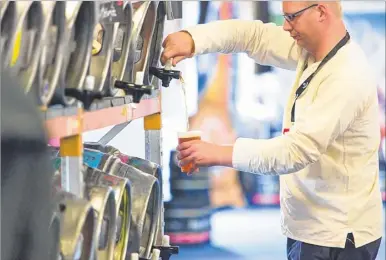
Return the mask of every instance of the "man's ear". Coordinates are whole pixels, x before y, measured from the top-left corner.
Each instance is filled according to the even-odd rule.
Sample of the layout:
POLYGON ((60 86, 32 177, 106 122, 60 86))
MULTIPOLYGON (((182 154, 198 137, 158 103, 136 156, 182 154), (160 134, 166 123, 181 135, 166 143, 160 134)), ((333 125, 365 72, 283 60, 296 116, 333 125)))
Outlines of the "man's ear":
POLYGON ((317 8, 319 15, 319 22, 322 22, 326 20, 327 14, 329 10, 328 11, 328 6, 326 4, 322 3, 318 5, 317 8))

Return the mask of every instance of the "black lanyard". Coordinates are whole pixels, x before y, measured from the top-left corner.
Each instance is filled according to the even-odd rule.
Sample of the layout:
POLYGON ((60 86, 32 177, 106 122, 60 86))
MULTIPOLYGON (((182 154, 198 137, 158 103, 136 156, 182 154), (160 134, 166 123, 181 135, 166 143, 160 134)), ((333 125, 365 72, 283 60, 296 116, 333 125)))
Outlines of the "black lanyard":
MULTIPOLYGON (((291 112, 291 123, 295 122, 295 109, 296 101, 299 97, 305 90, 306 89, 313 78, 317 73, 338 51, 341 48, 349 41, 350 37, 349 33, 347 32, 343 39, 333 48, 321 62, 315 71, 302 83, 298 89, 297 89, 293 106, 291 112)), ((307 66, 306 64, 305 69, 307 66)))

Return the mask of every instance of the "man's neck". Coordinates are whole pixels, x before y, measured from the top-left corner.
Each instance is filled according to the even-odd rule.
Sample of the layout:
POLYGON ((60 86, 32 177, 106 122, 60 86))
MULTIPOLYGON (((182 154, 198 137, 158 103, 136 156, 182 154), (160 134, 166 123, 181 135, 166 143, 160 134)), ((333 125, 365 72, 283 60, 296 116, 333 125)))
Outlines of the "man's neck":
POLYGON ((323 39, 315 50, 311 52, 312 56, 315 58, 315 62, 321 61, 343 38, 346 34, 346 29, 343 23, 343 22, 333 26, 331 31, 327 31, 323 36, 323 39))

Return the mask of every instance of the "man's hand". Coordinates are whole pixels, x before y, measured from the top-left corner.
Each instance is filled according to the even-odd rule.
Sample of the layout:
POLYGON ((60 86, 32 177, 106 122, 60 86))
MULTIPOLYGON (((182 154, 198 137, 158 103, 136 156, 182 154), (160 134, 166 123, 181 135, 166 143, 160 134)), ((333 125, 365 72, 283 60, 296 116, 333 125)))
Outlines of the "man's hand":
POLYGON ((200 140, 194 140, 180 143, 177 148, 178 154, 177 158, 179 161, 179 165, 180 167, 189 163, 192 162, 194 166, 192 172, 196 171, 200 166, 208 167, 213 166, 221 166, 232 167, 232 160, 233 146, 222 146, 210 143, 200 140))
POLYGON ((179 62, 185 59, 185 58, 189 58, 193 56, 194 50, 194 42, 190 34, 184 31, 173 33, 167 36, 162 45, 164 49, 161 55, 161 63, 164 65, 168 59, 174 58, 172 65, 175 66, 179 62))

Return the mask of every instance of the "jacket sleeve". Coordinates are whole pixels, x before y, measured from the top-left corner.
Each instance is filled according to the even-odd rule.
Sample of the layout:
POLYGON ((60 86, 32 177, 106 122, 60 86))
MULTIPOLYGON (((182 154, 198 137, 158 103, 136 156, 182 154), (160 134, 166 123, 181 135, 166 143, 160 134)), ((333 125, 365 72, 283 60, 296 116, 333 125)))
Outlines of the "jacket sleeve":
POLYGON ((283 30, 282 26, 278 26, 272 23, 264 23, 258 20, 251 21, 231 19, 212 22, 191 27, 185 30, 191 34, 195 44, 195 50, 194 55, 219 52, 227 54, 230 53, 245 53, 259 64, 273 66, 290 70, 295 70, 301 53, 301 49, 291 37, 289 33, 283 30))
POLYGON ((258 140, 242 138, 237 139, 234 145, 232 162, 234 168, 243 171, 267 175, 278 175, 296 172, 317 161, 327 150, 330 144, 335 141, 337 137, 348 129, 359 113, 364 110, 371 98, 365 88, 370 87, 368 82, 355 80, 335 80, 331 78, 326 80, 319 87, 318 92, 312 104, 303 113, 296 118, 296 122, 290 131, 285 135, 270 139, 264 140, 258 140))

